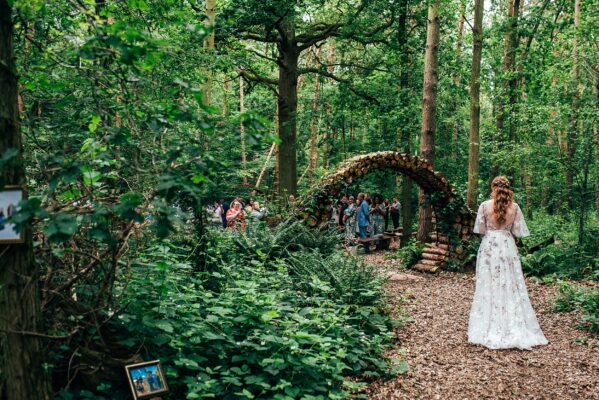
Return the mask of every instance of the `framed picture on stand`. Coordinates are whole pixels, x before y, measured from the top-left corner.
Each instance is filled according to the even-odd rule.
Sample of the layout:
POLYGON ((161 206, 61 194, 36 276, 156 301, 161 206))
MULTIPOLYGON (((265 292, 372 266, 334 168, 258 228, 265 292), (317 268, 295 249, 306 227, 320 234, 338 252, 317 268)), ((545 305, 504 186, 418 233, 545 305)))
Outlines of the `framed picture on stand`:
POLYGON ((24 243, 24 236, 23 232, 17 232, 15 224, 10 221, 11 217, 20 209, 19 206, 20 201, 26 199, 26 191, 24 187, 20 186, 5 186, 0 192, 0 244, 24 243))
POLYGON ((127 377, 135 400, 142 399, 149 399, 154 398, 169 391, 165 377, 159 360, 153 360, 155 361, 144 362, 126 366, 127 377))

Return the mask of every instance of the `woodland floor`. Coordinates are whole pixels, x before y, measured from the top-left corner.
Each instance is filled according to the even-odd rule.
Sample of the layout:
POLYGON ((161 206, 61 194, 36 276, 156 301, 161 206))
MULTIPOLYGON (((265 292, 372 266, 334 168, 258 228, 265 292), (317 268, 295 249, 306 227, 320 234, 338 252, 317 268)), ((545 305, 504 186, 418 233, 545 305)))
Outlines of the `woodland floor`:
POLYGON ((536 347, 532 351, 514 350, 491 350, 467 343, 468 314, 474 290, 474 273, 459 273, 443 272, 437 275, 423 274, 411 271, 398 271, 394 261, 384 259, 384 252, 367 256, 367 261, 381 265, 383 271, 391 276, 388 289, 391 304, 410 318, 397 332, 399 339, 398 347, 389 352, 391 357, 398 357, 409 362, 409 371, 391 380, 372 383, 367 391, 371 400, 416 399, 468 400, 475 399, 599 399, 599 339, 584 331, 576 330, 577 313, 553 313, 552 308, 559 291, 554 285, 543 285, 527 280, 530 297, 542 328, 550 343, 546 346, 536 347))

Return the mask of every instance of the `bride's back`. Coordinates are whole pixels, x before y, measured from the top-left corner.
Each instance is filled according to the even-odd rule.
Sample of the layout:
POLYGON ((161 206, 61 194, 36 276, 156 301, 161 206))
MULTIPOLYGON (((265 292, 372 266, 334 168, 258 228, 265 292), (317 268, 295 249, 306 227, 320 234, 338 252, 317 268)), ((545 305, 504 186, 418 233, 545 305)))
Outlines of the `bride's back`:
POLYGON ((517 209, 518 211, 519 207, 516 203, 512 201, 509 205, 506 210, 505 216, 505 220, 501 223, 497 221, 497 217, 494 211, 494 200, 490 199, 483 203, 483 209, 485 224, 487 229, 494 230, 510 230, 518 216, 517 209))

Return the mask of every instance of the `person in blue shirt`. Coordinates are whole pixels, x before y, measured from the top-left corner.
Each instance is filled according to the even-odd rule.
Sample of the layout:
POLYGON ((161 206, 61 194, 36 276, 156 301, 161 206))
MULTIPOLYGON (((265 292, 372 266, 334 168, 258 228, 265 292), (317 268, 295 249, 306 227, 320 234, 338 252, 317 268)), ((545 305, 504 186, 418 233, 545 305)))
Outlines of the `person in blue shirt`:
MULTIPOLYGON (((365 193, 358 193, 358 200, 360 204, 358 211, 358 223, 359 233, 360 239, 364 239, 368 237, 368 233, 367 231, 370 221, 369 214, 370 208, 368 203, 365 199, 365 193)), ((369 244, 364 242, 365 253, 369 253, 369 244)))

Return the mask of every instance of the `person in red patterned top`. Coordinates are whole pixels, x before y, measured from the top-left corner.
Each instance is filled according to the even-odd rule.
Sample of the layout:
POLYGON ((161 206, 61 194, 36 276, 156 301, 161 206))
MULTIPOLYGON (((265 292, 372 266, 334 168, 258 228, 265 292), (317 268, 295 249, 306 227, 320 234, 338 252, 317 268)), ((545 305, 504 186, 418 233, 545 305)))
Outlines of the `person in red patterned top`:
POLYGON ((234 201, 230 209, 226 212, 227 227, 230 229, 240 229, 245 230, 246 225, 243 214, 243 209, 239 201, 234 201))

